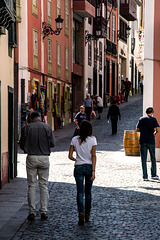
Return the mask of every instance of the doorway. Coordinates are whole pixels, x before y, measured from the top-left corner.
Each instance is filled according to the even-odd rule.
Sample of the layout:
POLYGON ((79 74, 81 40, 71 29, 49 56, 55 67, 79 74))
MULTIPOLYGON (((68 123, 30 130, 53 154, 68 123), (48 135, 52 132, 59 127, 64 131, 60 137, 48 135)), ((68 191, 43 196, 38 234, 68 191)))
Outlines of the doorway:
POLYGON ((14 90, 9 85, 8 88, 8 182, 9 182, 11 178, 12 180, 14 175, 14 171, 13 154, 13 96, 14 90))

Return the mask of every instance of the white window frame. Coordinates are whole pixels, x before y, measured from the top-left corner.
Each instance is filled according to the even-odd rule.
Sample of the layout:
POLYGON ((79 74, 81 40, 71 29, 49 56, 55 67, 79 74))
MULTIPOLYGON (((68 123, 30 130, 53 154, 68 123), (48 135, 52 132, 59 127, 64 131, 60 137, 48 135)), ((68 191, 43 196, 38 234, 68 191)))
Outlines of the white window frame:
POLYGON ((49 37, 48 39, 48 62, 51 63, 52 63, 52 41, 49 37))
POLYGON ((57 18, 59 14, 60 16, 61 14, 61 0, 57 0, 57 18))
POLYGON ((112 16, 112 42, 115 43, 116 33, 116 16, 114 13, 112 16))
POLYGON ((51 8, 52 4, 51 5, 52 1, 51 0, 47 0, 47 13, 50 18, 52 14, 51 13, 52 8, 51 10, 52 6, 51 8))
POLYGON ((33 48, 34 56, 38 57, 38 31, 35 29, 33 29, 33 35, 34 33, 33 38, 33 42, 34 50, 33 48))

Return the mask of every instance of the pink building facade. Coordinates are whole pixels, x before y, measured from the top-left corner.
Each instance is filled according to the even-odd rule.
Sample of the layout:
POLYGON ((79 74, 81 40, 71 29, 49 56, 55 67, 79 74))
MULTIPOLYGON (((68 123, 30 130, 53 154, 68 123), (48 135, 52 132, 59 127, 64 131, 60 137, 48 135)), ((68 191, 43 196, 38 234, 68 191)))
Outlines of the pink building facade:
POLYGON ((55 130, 63 125, 68 124, 71 120, 71 105, 72 91, 71 86, 72 54, 72 49, 71 45, 72 41, 71 34, 71 28, 72 24, 71 19, 71 0, 57 0, 53 1, 49 0, 37 0, 33 1, 21 1, 21 11, 22 21, 19 25, 19 57, 20 61, 19 74, 19 133, 26 120, 25 111, 27 114, 29 106, 35 109, 34 110, 40 111, 45 122, 49 124, 53 130, 55 130), (49 27, 56 31, 56 18, 60 15, 63 20, 63 27, 59 35, 51 34, 44 35, 44 22, 49 27))
MULTIPOLYGON (((145 1, 145 29, 144 36, 145 40, 144 45, 144 88, 143 109, 143 113, 145 116, 145 111, 146 107, 151 106, 153 106, 155 113, 154 112, 154 117, 156 117, 160 125, 160 83, 159 79, 160 73, 160 43, 159 45, 160 39, 160 13, 159 15, 160 9, 160 1, 158 0, 151 0, 149 1, 145 1)), ((159 161, 160 159, 160 144, 159 142, 160 138, 160 134, 159 132, 156 136, 156 149, 157 161, 159 161)))

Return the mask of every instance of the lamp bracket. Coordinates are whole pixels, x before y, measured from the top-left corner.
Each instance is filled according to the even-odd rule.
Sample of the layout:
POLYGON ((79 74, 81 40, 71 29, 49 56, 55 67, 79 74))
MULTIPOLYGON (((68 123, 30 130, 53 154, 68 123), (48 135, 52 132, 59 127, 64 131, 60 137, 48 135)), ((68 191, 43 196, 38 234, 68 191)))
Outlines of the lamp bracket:
POLYGON ((92 35, 92 33, 91 35, 87 29, 85 32, 85 46, 89 41, 94 40, 98 40, 98 37, 92 35))
POLYGON ((42 29, 43 35, 43 39, 47 36, 51 34, 51 35, 56 34, 54 35, 59 35, 61 31, 61 29, 56 30, 58 29, 54 30, 49 26, 45 23, 47 22, 42 22, 42 29))

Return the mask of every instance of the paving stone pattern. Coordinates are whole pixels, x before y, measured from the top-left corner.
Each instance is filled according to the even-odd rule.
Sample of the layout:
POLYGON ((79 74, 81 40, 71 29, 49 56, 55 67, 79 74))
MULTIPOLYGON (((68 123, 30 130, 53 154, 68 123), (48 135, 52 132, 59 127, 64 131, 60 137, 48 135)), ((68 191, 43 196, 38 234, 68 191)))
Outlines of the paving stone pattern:
MULTIPOLYGON (((104 109, 101 120, 92 120, 94 132, 98 142, 97 151, 97 158, 96 179, 94 182, 92 192, 92 204, 91 221, 83 226, 77 226, 78 218, 76 202, 76 187, 73 175, 74 163, 68 159, 68 152, 69 146, 74 129, 74 125, 70 130, 68 135, 58 141, 57 145, 51 155, 51 163, 49 184, 50 194, 49 208, 48 209, 49 219, 45 221, 41 221, 38 212, 35 221, 31 222, 27 220, 21 225, 18 231, 12 239, 17 240, 86 240, 160 240, 160 181, 153 181, 143 182, 140 157, 125 156, 123 145, 123 138, 124 130, 131 130, 135 129, 137 121, 142 114, 142 96, 137 96, 129 99, 129 102, 120 105, 122 119, 118 124, 118 133, 114 136, 111 135, 111 127, 106 118, 108 109, 104 109)), ((24 155, 20 154, 21 161, 20 162, 22 169, 24 166, 24 155)), ((150 162, 148 162, 148 172, 150 176, 150 162)), ((158 173, 160 173, 159 166, 157 162, 158 173)), ((22 209, 27 207, 25 204, 22 209)))

